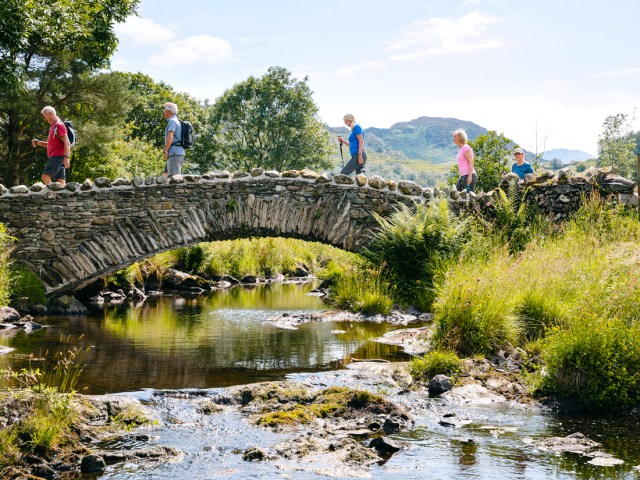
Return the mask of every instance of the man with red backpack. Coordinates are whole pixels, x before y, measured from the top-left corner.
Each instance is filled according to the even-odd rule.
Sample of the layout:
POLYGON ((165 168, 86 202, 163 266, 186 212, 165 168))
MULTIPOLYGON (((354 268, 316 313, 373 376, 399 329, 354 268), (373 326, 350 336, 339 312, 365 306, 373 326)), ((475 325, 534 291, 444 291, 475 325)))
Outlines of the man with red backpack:
POLYGON ((52 106, 47 106, 42 109, 41 113, 46 121, 50 124, 50 128, 47 141, 41 141, 36 139, 32 139, 32 145, 35 149, 36 146, 46 147, 48 160, 44 171, 41 177, 44 184, 48 185, 55 181, 62 185, 66 185, 66 168, 70 168, 70 151, 71 147, 66 126, 57 115, 55 110, 52 106))

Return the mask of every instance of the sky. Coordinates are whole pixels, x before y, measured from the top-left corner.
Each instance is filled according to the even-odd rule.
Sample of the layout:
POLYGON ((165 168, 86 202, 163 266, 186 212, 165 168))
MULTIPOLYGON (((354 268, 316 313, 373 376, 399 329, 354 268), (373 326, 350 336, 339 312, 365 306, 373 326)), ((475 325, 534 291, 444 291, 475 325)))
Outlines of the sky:
POLYGON ((212 102, 226 90, 250 76, 262 76, 270 66, 286 67, 299 81, 307 77, 321 120, 331 126, 341 126, 344 113, 352 113, 362 126, 384 128, 423 116, 450 117, 474 122, 483 127, 502 133, 530 151, 539 152, 559 148, 578 149, 594 155, 606 116, 627 113, 634 131, 639 129, 640 90, 640 0, 371 0, 364 2, 325 0, 140 0, 137 14, 115 28, 120 44, 112 60, 112 70, 142 72, 196 98, 212 102))

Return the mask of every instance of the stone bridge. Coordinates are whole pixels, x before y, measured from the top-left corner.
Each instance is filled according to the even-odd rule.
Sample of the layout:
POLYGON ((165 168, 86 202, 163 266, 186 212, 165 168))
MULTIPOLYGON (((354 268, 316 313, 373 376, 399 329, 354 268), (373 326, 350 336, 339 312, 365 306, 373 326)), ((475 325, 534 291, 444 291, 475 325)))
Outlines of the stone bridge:
POLYGON ((412 182, 396 182, 375 178, 322 175, 309 171, 273 172, 256 169, 251 172, 216 172, 201 176, 193 175, 112 181, 102 178, 80 184, 69 182, 65 188, 55 184, 46 188, 41 182, 30 187, 22 185, 7 189, 0 185, 0 220, 17 240, 12 256, 17 261, 25 264, 43 280, 48 295, 80 288, 101 277, 161 252, 202 242, 245 237, 280 236, 320 242, 348 250, 355 250, 367 244, 370 231, 376 224, 373 212, 386 216, 402 204, 411 205, 416 201, 421 202, 434 193, 412 182))
MULTIPOLYGON (((465 193, 449 189, 423 188, 413 182, 385 180, 379 177, 320 174, 308 170, 280 172, 255 169, 250 172, 216 172, 199 175, 108 180, 101 178, 81 184, 72 182, 63 187, 56 184, 46 187, 41 182, 29 187, 22 185, 7 189, 0 184, 0 220, 17 240, 12 256, 15 261, 25 264, 40 277, 50 295, 81 288, 94 280, 161 252, 202 242, 248 237, 280 236, 320 242, 353 251, 366 246, 377 223, 373 213, 386 217, 402 205, 410 206, 440 197, 450 200, 454 212, 477 204, 481 212, 490 213, 497 199, 494 192, 471 194, 473 202, 468 202, 465 193)), ((591 169, 584 176, 572 177, 565 171, 527 176, 523 183, 512 173, 503 181, 503 188, 510 188, 508 183, 525 193, 524 199, 558 222, 577 209, 589 193, 597 190, 601 195, 638 206, 634 183, 606 169, 591 169)))

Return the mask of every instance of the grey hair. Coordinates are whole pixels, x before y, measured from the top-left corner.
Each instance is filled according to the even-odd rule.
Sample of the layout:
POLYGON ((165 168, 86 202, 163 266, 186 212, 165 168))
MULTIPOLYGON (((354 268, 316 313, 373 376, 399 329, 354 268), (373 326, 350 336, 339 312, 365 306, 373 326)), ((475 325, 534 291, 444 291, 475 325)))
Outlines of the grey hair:
POLYGON ((345 120, 351 120, 353 123, 351 128, 353 129, 353 126, 354 128, 356 122, 355 119, 354 115, 350 113, 348 113, 343 116, 344 121, 345 120))
POLYGON ((164 105, 164 110, 170 111, 172 114, 177 115, 178 111, 178 107, 175 103, 167 102, 164 105))
POLYGON ((462 129, 458 129, 453 132, 454 137, 455 136, 456 136, 466 144, 468 138, 466 132, 462 129))
POLYGON ((52 113, 54 114, 52 115, 57 115, 55 110, 54 107, 50 106, 46 106, 41 110, 41 114, 52 113))

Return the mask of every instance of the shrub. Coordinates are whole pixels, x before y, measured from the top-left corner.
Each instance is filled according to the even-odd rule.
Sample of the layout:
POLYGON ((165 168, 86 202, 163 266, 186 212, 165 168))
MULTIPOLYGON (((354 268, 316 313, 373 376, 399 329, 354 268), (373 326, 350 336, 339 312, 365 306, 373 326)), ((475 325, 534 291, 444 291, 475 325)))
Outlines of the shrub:
POLYGON ((336 276, 332 290, 332 303, 338 308, 348 309, 355 312, 360 312, 367 315, 381 314, 385 315, 388 314, 393 304, 392 291, 388 283, 383 280, 381 270, 354 268, 341 275, 336 276))
POLYGON ((607 320, 591 318, 578 322, 574 322, 567 331, 556 329, 547 337, 542 354, 546 367, 546 376, 542 377, 540 392, 555 393, 565 396, 579 398, 586 406, 596 408, 618 408, 635 405, 640 401, 640 326, 636 323, 630 325, 626 322, 618 319, 607 320))
POLYGON ((425 310, 429 309, 433 296, 433 278, 443 261, 456 256, 469 235, 468 221, 451 215, 447 201, 437 201, 428 206, 418 204, 413 211, 405 205, 389 218, 377 217, 379 228, 364 255, 378 265, 383 265, 385 274, 396 287, 396 292, 400 300, 417 306, 425 310))
POLYGON ((190 273, 195 273, 199 271, 205 259, 205 252, 202 245, 195 245, 190 247, 177 250, 178 267, 190 273))
POLYGON ((411 363, 411 374, 414 378, 425 381, 428 381, 436 375, 440 374, 452 376, 459 372, 461 368, 461 361, 457 355, 453 352, 447 351, 439 351, 435 350, 429 352, 420 358, 414 358, 411 363))
POLYGON ((436 324, 436 331, 433 338, 434 345, 441 349, 454 351, 463 356, 470 356, 490 353, 504 346, 506 342, 517 345, 521 332, 521 326, 515 314, 519 299, 512 280, 513 270, 512 260, 505 249, 496 252, 488 262, 479 264, 469 263, 458 263, 449 270, 441 282, 436 286, 437 298, 434 304, 434 317, 436 324))
POLYGON ((31 302, 43 304, 47 303, 45 288, 41 280, 24 265, 13 266, 10 270, 11 280, 11 298, 17 299, 15 298, 27 297, 31 302))

